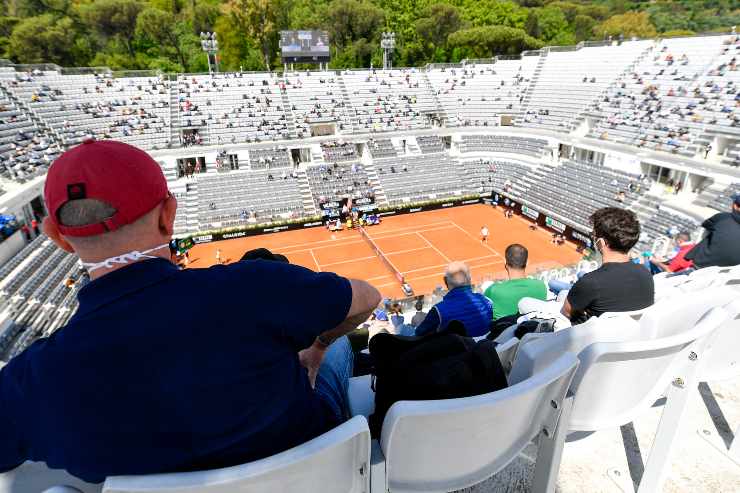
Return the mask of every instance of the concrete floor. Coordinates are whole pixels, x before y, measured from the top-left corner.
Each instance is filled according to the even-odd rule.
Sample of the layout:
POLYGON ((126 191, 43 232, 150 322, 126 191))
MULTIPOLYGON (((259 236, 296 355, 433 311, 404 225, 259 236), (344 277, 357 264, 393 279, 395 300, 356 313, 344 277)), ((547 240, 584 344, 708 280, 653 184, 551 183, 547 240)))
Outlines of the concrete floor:
MULTIPOLYGON (((699 389, 689 401, 671 456, 672 464, 663 489, 663 493, 731 493, 740 492, 740 467, 721 454, 698 434, 706 430, 728 442, 733 438, 733 432, 740 428, 740 379, 734 381, 700 384, 699 389)), ((578 441, 566 443, 556 489, 560 493, 615 493, 636 491, 663 408, 659 406, 652 409, 634 423, 617 429, 600 431, 578 441), (622 488, 606 473, 610 470, 616 470, 624 480, 622 488)), ((515 461, 493 478, 460 491, 466 493, 503 492, 528 492, 537 448, 530 444, 515 461)))

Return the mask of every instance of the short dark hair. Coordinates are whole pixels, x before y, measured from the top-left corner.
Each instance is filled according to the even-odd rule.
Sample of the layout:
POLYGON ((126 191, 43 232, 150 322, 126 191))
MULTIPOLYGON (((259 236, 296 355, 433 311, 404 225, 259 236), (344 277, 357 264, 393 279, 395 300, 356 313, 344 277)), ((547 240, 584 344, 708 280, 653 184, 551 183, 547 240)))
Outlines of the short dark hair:
POLYGON ((687 241, 691 240, 691 233, 687 231, 681 231, 677 236, 677 238, 684 238, 686 242, 687 241))
POLYGON ((638 242, 640 234, 640 225, 636 215, 632 212, 628 210, 616 207, 607 207, 596 210, 590 217, 590 221, 593 226, 594 241, 598 238, 602 238, 610 249, 626 254, 638 242))
POLYGON ((517 269, 526 269, 528 258, 528 250, 523 245, 517 244, 510 244, 505 251, 505 260, 507 266, 517 269))

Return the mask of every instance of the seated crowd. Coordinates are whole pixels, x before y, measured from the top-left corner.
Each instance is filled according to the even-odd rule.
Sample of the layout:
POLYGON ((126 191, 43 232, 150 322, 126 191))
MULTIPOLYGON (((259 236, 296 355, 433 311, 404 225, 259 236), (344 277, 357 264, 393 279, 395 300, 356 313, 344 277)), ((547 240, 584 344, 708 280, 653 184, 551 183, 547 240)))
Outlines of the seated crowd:
MULTIPOLYGON (((79 308, 65 327, 31 345, 0 370, 0 471, 10 470, 28 460, 41 461, 94 484, 110 476, 200 470, 240 464, 271 456, 321 435, 349 418, 348 384, 362 358, 349 338, 369 318, 384 331, 428 336, 454 326, 471 337, 492 336, 493 321, 536 312, 565 319, 566 324, 578 324, 607 312, 625 312, 644 309, 654 303, 654 282, 647 267, 633 263, 628 255, 641 233, 635 213, 611 206, 591 214, 594 246, 603 259, 603 266, 584 275, 563 294, 550 302, 543 282, 526 278, 528 250, 520 244, 509 245, 505 255, 508 280, 476 294, 469 269, 463 262, 451 262, 443 277, 449 292, 426 313, 419 303, 409 325, 397 306, 381 304, 381 293, 368 282, 305 269, 267 251, 249 252, 242 261, 205 269, 179 270, 170 260, 169 248, 177 205, 158 163, 144 152, 124 143, 93 142, 67 150, 50 168, 44 193, 50 214, 43 222, 43 232, 65 251, 76 254, 92 280, 78 291, 79 308), (182 303, 182 293, 190 291, 199 285, 198 303, 182 303), (279 295, 288 285, 294 293, 289 311, 279 295), (102 157, 108 160, 107 174, 96 173, 91 169, 102 157)), ((730 213, 721 213, 705 221, 706 237, 681 257, 697 267, 740 265, 740 196, 735 196, 730 213)))

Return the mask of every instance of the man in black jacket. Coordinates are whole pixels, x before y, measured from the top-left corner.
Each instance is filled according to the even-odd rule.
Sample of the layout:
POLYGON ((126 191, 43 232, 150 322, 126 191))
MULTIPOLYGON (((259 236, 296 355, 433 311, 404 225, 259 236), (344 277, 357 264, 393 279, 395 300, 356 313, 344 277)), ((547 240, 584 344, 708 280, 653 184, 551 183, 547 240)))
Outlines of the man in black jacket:
POLYGON ((701 226, 706 230, 703 240, 684 256, 688 260, 693 260, 695 267, 700 268, 714 266, 726 267, 740 264, 740 193, 734 193, 731 212, 718 213, 706 220, 701 226))

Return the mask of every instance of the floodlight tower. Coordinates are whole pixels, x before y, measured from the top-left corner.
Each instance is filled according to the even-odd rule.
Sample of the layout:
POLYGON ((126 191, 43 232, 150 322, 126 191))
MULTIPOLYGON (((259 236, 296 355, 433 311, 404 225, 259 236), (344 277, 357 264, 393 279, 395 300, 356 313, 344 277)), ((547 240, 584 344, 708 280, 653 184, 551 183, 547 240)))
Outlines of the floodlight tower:
POLYGON ((201 46, 207 56, 209 69, 209 73, 219 72, 218 49, 217 33, 205 32, 200 32, 201 46))
POLYGON ((382 32, 381 47, 383 50, 383 66, 384 70, 392 69, 392 55, 396 45, 395 32, 382 32))

